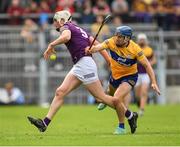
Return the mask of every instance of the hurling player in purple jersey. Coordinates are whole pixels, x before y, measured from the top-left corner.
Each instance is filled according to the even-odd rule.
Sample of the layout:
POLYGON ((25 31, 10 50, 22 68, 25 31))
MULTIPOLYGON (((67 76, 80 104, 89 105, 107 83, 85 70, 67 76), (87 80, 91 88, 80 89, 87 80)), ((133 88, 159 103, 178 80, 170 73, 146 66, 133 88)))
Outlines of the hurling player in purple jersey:
MULTIPOLYGON (((56 113, 62 105, 64 100, 64 97, 82 84, 83 84, 90 93, 98 100, 103 102, 111 107, 116 109, 117 114, 119 121, 121 116, 122 117, 120 112, 124 109, 122 104, 118 98, 106 95, 98 78, 97 68, 95 63, 91 56, 85 54, 85 48, 89 46, 92 42, 94 38, 87 33, 83 29, 71 22, 71 15, 68 11, 60 11, 55 13, 54 20, 54 25, 56 28, 56 30, 61 32, 61 35, 54 41, 49 44, 47 49, 44 53, 44 59, 48 59, 51 54, 55 52, 54 47, 60 44, 65 44, 71 55, 72 60, 74 65, 70 71, 66 76, 64 80, 60 86, 56 90, 55 95, 50 107, 49 111, 46 116, 43 120, 30 117, 28 117, 29 121, 39 129, 39 131, 44 132, 56 113)), ((109 57, 107 51, 101 51, 102 55, 109 64, 109 57)), ((129 112, 129 116, 132 113, 128 110, 129 112)), ((99 43, 96 40, 95 44, 99 43)))

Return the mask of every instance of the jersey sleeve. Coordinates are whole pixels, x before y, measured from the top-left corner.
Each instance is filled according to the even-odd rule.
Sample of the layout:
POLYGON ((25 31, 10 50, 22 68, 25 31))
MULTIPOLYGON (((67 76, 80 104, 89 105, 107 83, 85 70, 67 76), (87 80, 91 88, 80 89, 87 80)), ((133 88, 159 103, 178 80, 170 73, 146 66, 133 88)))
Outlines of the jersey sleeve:
POLYGON ((136 58, 138 61, 142 60, 146 57, 145 56, 142 49, 137 45, 135 48, 135 52, 136 58))
POLYGON ((109 49, 110 47, 110 39, 105 40, 102 44, 102 47, 105 49, 109 49))
POLYGON ((61 34, 64 30, 70 30, 70 27, 66 24, 60 28, 60 30, 61 34))

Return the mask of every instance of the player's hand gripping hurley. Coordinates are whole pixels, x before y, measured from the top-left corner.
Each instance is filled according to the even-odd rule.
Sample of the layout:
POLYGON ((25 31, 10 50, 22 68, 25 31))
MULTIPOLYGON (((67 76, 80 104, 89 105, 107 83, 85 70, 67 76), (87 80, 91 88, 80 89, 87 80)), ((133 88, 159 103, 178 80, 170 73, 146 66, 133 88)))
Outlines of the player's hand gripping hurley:
POLYGON ((87 52, 91 50, 92 47, 100 32, 105 23, 109 21, 112 17, 111 15, 107 15, 101 24, 101 25, 95 37, 94 38, 94 39, 91 44, 87 52))

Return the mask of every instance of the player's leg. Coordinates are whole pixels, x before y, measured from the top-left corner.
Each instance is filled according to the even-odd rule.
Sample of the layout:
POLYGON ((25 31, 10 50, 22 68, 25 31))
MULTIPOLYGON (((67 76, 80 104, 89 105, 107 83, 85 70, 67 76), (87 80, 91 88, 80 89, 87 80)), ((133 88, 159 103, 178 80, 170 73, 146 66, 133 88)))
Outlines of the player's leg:
MULTIPOLYGON (((131 133, 134 133, 136 131, 137 125, 137 120, 138 114, 134 112, 132 112, 129 110, 127 108, 124 103, 123 104, 122 102, 123 107, 123 111, 121 111, 121 115, 120 120, 119 128, 124 128, 124 125, 125 117, 127 118, 131 129, 131 133)), ((123 82, 123 83, 119 85, 119 86, 114 94, 114 96, 119 98, 121 102, 122 101, 124 102, 125 100, 125 98, 127 98, 132 88, 132 84, 131 86, 128 82, 123 82)))
MULTIPOLYGON (((111 96, 113 96, 116 90, 111 84, 108 84, 108 89, 107 87, 106 94, 107 94, 111 96)), ((100 102, 97 108, 99 109, 97 110, 102 110, 106 108, 107 105, 101 102, 101 104, 100 102)))
POLYGON ((147 102, 148 96, 148 94, 149 84, 146 83, 142 83, 142 85, 140 91, 140 98, 141 96, 140 103, 140 109, 139 114, 141 117, 144 113, 144 110, 147 102))
POLYGON ((136 102, 136 103, 139 109, 140 106, 140 102, 141 96, 140 97, 141 93, 140 95, 141 91, 141 86, 143 85, 139 84, 137 85, 136 85, 134 89, 134 94, 136 95, 134 95, 136 102))
MULTIPOLYGON (((120 101, 124 102, 125 100, 125 98, 131 90, 132 89, 131 85, 128 84, 130 83, 124 82, 123 83, 119 85, 119 86, 116 90, 114 94, 114 96, 119 98, 120 100, 120 101)), ((126 105, 125 107, 125 103, 123 106, 124 108, 121 115, 121 119, 120 122, 124 123, 124 119, 125 119, 124 115, 127 110, 126 105)))
POLYGON ((102 86, 99 80, 98 76, 96 63, 94 61, 91 57, 84 57, 75 65, 77 65, 74 69, 73 71, 76 76, 82 81, 85 86, 90 92, 98 101, 102 101, 108 104, 109 106, 114 108, 117 99, 111 97, 105 94, 102 86))
MULTIPOLYGON (((120 125, 121 123, 121 117, 122 117, 124 116, 121 116, 125 114, 121 112, 124 112, 124 107, 122 106, 122 102, 119 101, 121 100, 114 96, 113 97, 105 94, 101 85, 99 81, 96 81, 96 82, 86 85, 86 87, 89 91, 94 97, 99 99, 103 101, 102 102, 115 109, 116 110, 119 122, 120 125)), ((119 131, 118 129, 118 133, 116 131, 115 134, 124 134, 125 134, 125 130, 124 129, 120 129, 119 131)))
POLYGON ((44 120, 39 119, 35 119, 31 117, 28 117, 29 121, 33 124, 42 132, 44 132, 52 119, 55 115, 56 113, 62 105, 63 103, 63 98, 74 89, 78 87, 81 83, 81 81, 75 76, 70 72, 69 72, 67 76, 65 78, 63 82, 57 89, 55 93, 55 95, 50 107, 48 113, 44 119, 44 120))
MULTIPOLYGON (((108 95, 113 96, 116 90, 116 88, 115 88, 110 84, 109 83, 108 88, 106 92, 108 95)), ((128 94, 127 95, 124 99, 124 103, 127 108, 128 108, 129 104, 131 100, 131 94, 130 93, 128 94)), ((100 102, 97 108, 99 109, 97 110, 104 110, 105 109, 107 105, 101 102, 101 104, 100 102)))
POLYGON ((140 108, 139 112, 140 116, 143 116, 144 112, 144 109, 147 102, 148 97, 148 93, 150 81, 150 79, 148 75, 149 74, 143 73, 145 74, 140 74, 141 78, 141 86, 139 92, 140 101, 139 110, 140 108))
MULTIPOLYGON (((111 95, 109 96, 114 96, 114 94, 116 90, 116 88, 115 88, 110 84, 109 83, 107 90, 106 89, 106 94, 111 95)), ((131 100, 131 95, 129 92, 124 99, 124 101, 123 101, 126 107, 128 108, 129 104, 131 100)), ((98 106, 98 110, 103 110, 106 106, 106 104, 100 103, 98 106)))
POLYGON ((99 81, 98 81, 87 85, 86 86, 86 87, 93 96, 101 100, 102 100, 102 102, 108 105, 113 108, 115 108, 116 111, 118 116, 119 121, 119 125, 118 127, 115 131, 114 134, 121 135, 121 134, 125 134, 125 130, 124 128, 120 128, 119 126, 121 126, 123 122, 124 125, 124 120, 122 121, 122 118, 124 118, 124 109, 125 107, 122 100, 121 102, 120 99, 115 96, 111 97, 112 96, 106 95, 103 91, 103 89, 99 81))
POLYGON ((126 107, 124 103, 126 101, 125 98, 126 97, 128 96, 132 88, 136 84, 137 78, 138 77, 137 74, 133 74, 135 75, 132 75, 124 77, 121 78, 116 80, 111 76, 110 77, 109 83, 114 87, 117 88, 115 94, 114 92, 114 96, 119 98, 122 106, 123 107, 123 111, 120 112, 120 118, 119 122, 120 122, 119 126, 117 130, 117 135, 119 131, 119 130, 124 129, 124 118, 125 120, 124 114, 125 114, 129 121, 128 121, 130 125, 131 129, 131 131, 133 134, 136 130, 137 125, 136 124, 138 115, 136 114, 138 113, 133 113, 129 110, 126 107), (133 123, 130 123, 131 122, 133 123))
POLYGON ((63 82, 56 90, 55 95, 50 107, 49 111, 47 115, 48 118, 52 119, 57 111, 63 103, 63 100, 64 96, 65 96, 75 89, 80 86, 81 82, 77 77, 70 72, 65 78, 63 82))
POLYGON ((128 108, 131 101, 131 92, 130 92, 124 97, 124 101, 123 101, 126 107, 127 108, 128 108))
POLYGON ((118 102, 120 101, 116 98, 111 97, 113 96, 106 95, 101 84, 99 80, 93 82, 92 83, 86 84, 85 85, 86 89, 98 100, 101 101, 109 106, 113 108, 116 108, 117 100, 118 102))
POLYGON ((140 106, 140 98, 141 100, 140 94, 142 83, 142 79, 141 74, 138 74, 138 79, 136 84, 134 88, 134 95, 136 102, 137 105, 139 109, 140 106))

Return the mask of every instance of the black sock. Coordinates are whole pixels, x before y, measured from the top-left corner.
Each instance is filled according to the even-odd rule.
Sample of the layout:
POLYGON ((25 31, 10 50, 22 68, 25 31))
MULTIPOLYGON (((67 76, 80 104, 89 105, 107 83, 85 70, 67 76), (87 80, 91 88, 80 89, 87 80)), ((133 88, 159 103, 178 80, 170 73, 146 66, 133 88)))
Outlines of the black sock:
POLYGON ((127 110, 125 113, 125 115, 128 120, 132 118, 133 114, 130 110, 127 110))
POLYGON ((45 117, 43 121, 46 126, 48 126, 51 121, 49 118, 45 117))

